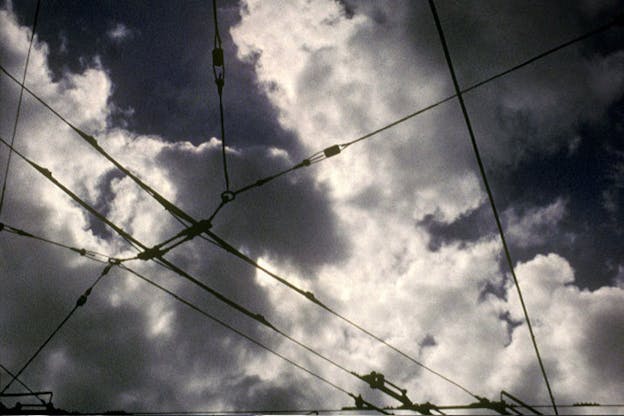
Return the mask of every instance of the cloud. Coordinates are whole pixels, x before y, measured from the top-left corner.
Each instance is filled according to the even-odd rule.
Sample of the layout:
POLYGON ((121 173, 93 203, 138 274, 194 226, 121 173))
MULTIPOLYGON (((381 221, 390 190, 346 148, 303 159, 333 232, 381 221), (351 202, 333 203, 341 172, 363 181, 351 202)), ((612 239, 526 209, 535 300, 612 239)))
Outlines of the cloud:
POLYGON ((127 26, 120 22, 118 22, 107 31, 106 33, 110 40, 116 43, 120 43, 132 37, 133 35, 133 31, 127 27, 127 26))
MULTIPOLYGON (((456 105, 450 103, 368 141, 352 146, 338 156, 238 196, 215 220, 213 230, 253 257, 417 359, 484 396, 495 398, 502 388, 530 402, 548 401, 514 289, 501 266, 501 248, 491 226, 480 229, 467 241, 441 239, 434 249, 428 221, 449 226, 475 213, 479 225, 485 200, 456 105)), ((231 32, 242 59, 252 63, 284 133, 276 142, 238 143, 226 149, 238 183, 245 184, 299 162, 301 149, 311 152, 354 138, 451 92, 427 9, 406 1, 397 8, 370 2, 348 10, 331 1, 321 3, 246 2, 240 22, 231 32), (413 25, 424 34, 414 43, 413 25)), ((24 375, 27 384, 55 391, 55 404, 66 409, 185 410, 215 409, 337 407, 351 404, 349 397, 316 380, 116 268, 24 375)), ((516 265, 557 400, 617 401, 624 371, 617 363, 621 341, 613 336, 621 326, 623 290, 620 286, 581 291, 575 284, 575 270, 561 254, 544 251, 516 265)), ((167 137, 137 134, 112 123, 114 77, 95 59, 80 72, 67 71, 54 80, 47 67, 48 47, 37 41, 27 84, 84 129, 97 132, 99 143, 116 158, 196 218, 206 218, 218 205, 223 185, 218 139, 169 141, 167 137)), ((401 357, 262 274, 198 238, 171 252, 168 256, 202 280, 349 369, 362 374, 380 370, 417 402, 451 403, 472 401, 465 393, 401 357)), ((0 242, 1 278, 0 326, 4 365, 17 369, 102 269, 73 254, 4 233, 0 242)), ((181 228, 165 211, 30 98, 26 99, 18 147, 148 246, 163 240, 181 228)), ((22 162, 14 162, 3 221, 64 242, 121 256, 132 251, 22 162)), ((133 262, 133 266, 217 316, 346 389, 380 404, 397 404, 335 367, 229 310, 202 291, 151 263, 133 262)), ((546 206, 511 207, 506 214, 511 237, 520 245, 539 245, 566 216, 566 198, 557 196, 546 206)), ((28 32, 5 10, 0 31, 3 64, 17 74, 27 48, 28 32)), ((514 105, 510 95, 487 93, 494 106, 519 105, 494 124, 502 131, 525 108, 534 117, 531 94, 547 83, 539 76, 524 78, 530 91, 514 105)), ((536 140, 518 143, 521 158, 556 145, 536 140)), ((15 106, 17 90, 2 76, 2 104, 15 106)), ((615 96, 605 91, 596 108, 576 117, 596 118, 615 96)), ((616 67, 597 59, 592 76, 600 83, 601 73, 616 75, 616 67)), ((550 125, 549 118, 568 117, 553 110, 546 93, 541 111, 555 111, 535 125, 550 125)), ((510 161, 505 140, 493 151, 502 165, 510 161)), ((572 53, 576 68, 587 80, 586 59, 572 53)), ((563 83, 554 83, 551 97, 561 98, 563 83)), ((564 121, 546 135, 569 131, 564 121)))
POLYGON ((545 207, 535 207, 527 209, 523 215, 519 214, 514 207, 504 213, 505 220, 506 224, 505 228, 506 234, 511 243, 521 247, 525 247, 539 245, 543 245, 552 233, 556 232, 558 226, 565 214, 565 207, 566 203, 562 199, 558 199, 545 207))

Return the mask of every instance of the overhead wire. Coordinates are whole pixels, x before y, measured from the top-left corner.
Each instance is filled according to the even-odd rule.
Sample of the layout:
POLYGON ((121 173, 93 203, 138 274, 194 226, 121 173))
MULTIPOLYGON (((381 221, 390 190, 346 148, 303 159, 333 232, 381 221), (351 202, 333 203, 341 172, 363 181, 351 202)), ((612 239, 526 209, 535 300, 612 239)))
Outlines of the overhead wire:
MULTIPOLYGON (((282 336, 345 372, 351 374, 350 370, 327 357, 289 335, 285 332, 277 328, 266 320, 262 315, 256 314, 228 299, 223 295, 194 278, 184 271, 176 267, 165 261, 165 264, 172 267, 173 271, 186 277, 229 305, 255 320, 270 328, 282 336)), ((178 300, 207 315, 205 311, 199 309, 179 296, 173 293, 130 268, 122 264, 122 260, 102 254, 100 255, 109 259, 105 270, 91 287, 85 293, 87 297, 90 294, 91 290, 103 275, 114 265, 124 269, 169 294, 178 300)), ((32 238, 81 254, 81 250, 71 246, 48 239, 40 238, 22 230, 9 226, 5 225, 3 229, 21 236, 32 238)), ((24 367, 25 368, 43 348, 75 311, 80 305, 75 307, 49 338, 39 349, 24 367)), ((230 327, 225 324, 229 328, 233 330, 240 335, 251 340, 251 338, 230 327)), ((88 257, 91 260, 102 261, 94 257, 88 257)), ((15 380, 23 370, 23 369, 15 376, 15 380)), ((210 315, 211 320, 218 319, 210 315)))
MULTIPOLYGON (((350 374, 351 371, 290 336, 270 323, 265 317, 260 314, 255 313, 238 303, 232 300, 213 288, 202 282, 171 262, 165 259, 162 252, 157 247, 149 249, 143 244, 117 226, 80 198, 53 177, 50 171, 38 165, 16 150, 16 154, 37 170, 91 213, 96 216, 116 231, 136 247, 139 247, 143 249, 138 258, 145 260, 155 259, 155 261, 182 277, 190 281, 230 307, 242 313, 263 325, 273 330, 291 341, 304 348, 333 365, 350 374), (140 256, 147 253, 147 256, 140 256)), ((3 140, 0 136, 0 140, 8 146, 11 146, 3 140)), ((39 351, 35 355, 24 367, 25 368, 36 355, 39 351)), ((19 375, 23 369, 17 374, 19 375)))
POLYGON ((114 230, 133 247, 138 250, 143 249, 144 251, 147 247, 111 221, 106 217, 87 203, 55 178, 53 176, 51 171, 46 168, 39 165, 18 151, 0 136, 0 142, 8 147, 23 160, 45 177, 81 206, 94 216, 114 230))
MULTIPOLYGON (((334 156, 347 147, 359 142, 365 140, 449 101, 457 97, 456 93, 394 121, 378 129, 345 143, 334 145, 315 153, 294 166, 251 183, 231 192, 230 198, 251 189, 262 186, 286 174, 334 156)), ((169 201, 141 180, 113 158, 98 145, 96 139, 75 126, 59 113, 44 100, 27 87, 8 71, 0 61, 0 70, 22 89, 28 93, 78 134, 89 144, 110 161, 149 194, 153 197, 175 218, 183 224, 192 222, 190 216, 169 201)), ((566 47, 600 33, 614 26, 622 26, 624 19, 624 14, 620 14, 610 22, 545 51, 508 69, 491 76, 462 90, 461 93, 466 93, 534 62, 566 47)), ((222 201, 211 217, 215 216, 228 201, 222 201)), ((217 45, 220 37, 215 40, 217 45)), ((215 4, 213 4, 213 12, 215 17, 214 9, 215 4)))
MULTIPOLYGON (((449 97, 418 112, 399 120, 396 122, 390 124, 385 127, 374 132, 368 134, 350 142, 340 145, 341 147, 338 149, 341 150, 347 146, 355 143, 359 141, 364 140, 369 137, 395 125, 425 111, 443 103, 457 96, 459 96, 462 94, 456 94, 456 95, 449 97)), ((520 65, 518 65, 512 69, 496 75, 487 80, 481 82, 464 90, 464 92, 475 88, 480 85, 482 85, 490 80, 497 78, 531 62, 539 58, 536 57, 520 65)), ((608 27, 604 27, 591 33, 586 36, 582 36, 561 46, 561 47, 551 49, 551 50, 540 55, 539 57, 542 57, 557 50, 561 48, 577 41, 583 39, 607 28, 608 27)), ((70 124, 57 113, 53 109, 40 99, 35 96, 42 104, 52 111, 63 120, 66 122, 75 130, 85 139, 86 139, 89 143, 90 139, 96 140, 89 136, 82 133, 72 125, 70 124)), ((284 174, 291 171, 299 168, 304 166, 301 166, 296 166, 288 170, 275 175, 271 175, 270 179, 262 183, 263 184, 284 174)), ((22 86, 23 90, 25 90, 34 96, 32 92, 24 87, 23 82, 21 83, 9 74, 4 68, 0 66, 0 69, 8 75, 15 81, 22 86)), ((324 160, 324 158, 320 158, 309 163, 315 163, 319 161, 324 160)), ((245 189, 241 188, 242 189, 236 192, 242 192, 248 189, 252 189, 249 187, 245 187, 245 189)), ((323 151, 325 158, 332 156, 327 156, 326 152, 329 148, 323 151)), ((222 206, 221 204, 213 215, 213 218, 222 206)), ((174 213, 174 217, 179 218, 179 212, 175 214, 174 213)), ((165 201, 163 197, 163 201, 158 201, 162 204, 163 202, 167 203, 169 201, 165 201)), ((123 173, 131 174, 129 171, 123 173)), ((38 170, 43 173, 40 169, 36 169, 38 170)), ((36 168, 35 164, 32 166, 36 168)), ((606 25, 609 27, 612 25, 606 25)), ((255 183, 260 182, 259 180, 255 183)), ((136 179, 134 177, 136 183, 136 179)))
MULTIPOLYGON (((322 151, 317 152, 300 162, 291 167, 272 175, 267 176, 241 187, 233 192, 236 195, 243 193, 254 188, 260 187, 286 174, 322 161, 339 153, 343 150, 352 145, 371 138, 402 123, 452 100, 457 97, 457 93, 441 99, 431 104, 359 137, 347 142, 333 145, 322 151), (328 151, 334 148, 334 153, 328 151), (326 150, 330 155, 325 155, 326 150)), ((624 23, 624 14, 620 14, 609 22, 601 26, 538 54, 520 63, 469 86, 459 91, 464 94, 493 81, 518 70, 530 64, 573 44, 581 41, 605 31, 615 26, 622 26, 624 23)))
POLYGON ((39 396, 43 394, 38 394, 35 392, 12 372, 6 367, 4 365, 0 364, 0 368, 5 371, 8 375, 14 379, 32 395, 38 399, 43 405, 44 405, 48 404, 40 397, 39 396))
MULTIPOLYGON (((41 0, 37 0, 34 16, 30 40, 28 50, 25 61, 20 90, 14 122, 11 137, 11 145, 14 146, 21 110, 24 89, 23 85, 25 84, 29 62, 37 25, 40 8, 41 0)), ((0 194, 0 215, 1 215, 3 207, 12 157, 12 153, 11 149, 8 154, 4 175, 2 187, 0 194)))
MULTIPOLYGON (((265 344, 246 334, 208 312, 159 284, 123 264, 118 267, 127 271, 135 276, 165 293, 216 323, 253 343, 285 361, 323 382, 355 399, 357 397, 345 389, 324 377, 283 355, 265 344)), ((366 404, 379 411, 386 413, 379 408, 370 403, 365 401, 366 404)))
POLYGON ((222 46, 222 42, 219 31, 218 24, 218 20, 216 0, 212 1, 213 6, 214 36, 214 44, 212 54, 213 62, 212 66, 213 70, 214 80, 217 88, 219 103, 220 125, 221 139, 222 159, 225 183, 225 190, 227 193, 230 189, 230 182, 228 173, 226 151, 225 127, 224 122, 223 93, 223 89, 225 81, 225 71, 224 52, 222 46))
POLYGON ((430 7, 435 23, 436 28, 441 42, 447 64, 453 83, 468 132, 480 173, 490 204, 497 226, 506 260, 516 288, 533 345, 541 371, 555 414, 559 414, 557 408, 550 384, 535 337, 527 309, 515 271, 514 266, 506 240, 496 204, 487 177, 479 149, 472 126, 456 75, 444 33, 435 5, 434 0, 429 0, 430 7))
POLYGON ((298 293, 331 314, 384 345, 425 370, 435 375, 458 388, 473 397, 478 399, 481 398, 461 384, 453 380, 428 366, 396 347, 377 335, 351 320, 319 300, 312 292, 303 290, 277 274, 264 267, 237 249, 213 232, 209 230, 205 233, 210 236, 219 247, 265 273, 289 288, 298 293))
POLYGON ((5 231, 17 235, 33 239, 53 245, 71 250, 83 256, 90 257, 96 259, 99 257, 105 260, 111 259, 112 258, 103 254, 92 250, 88 250, 84 248, 80 248, 72 246, 66 244, 33 234, 31 233, 4 223, 0 223, 0 232, 5 231))
POLYGON ((17 373, 13 375, 11 379, 0 392, 0 394, 4 393, 32 362, 69 320, 77 310, 85 304, 92 291, 95 287, 106 274, 108 274, 112 267, 117 264, 113 263, 108 263, 93 282, 77 300, 75 305, 61 322, 57 326, 48 337, 31 356, 20 369, 17 373))

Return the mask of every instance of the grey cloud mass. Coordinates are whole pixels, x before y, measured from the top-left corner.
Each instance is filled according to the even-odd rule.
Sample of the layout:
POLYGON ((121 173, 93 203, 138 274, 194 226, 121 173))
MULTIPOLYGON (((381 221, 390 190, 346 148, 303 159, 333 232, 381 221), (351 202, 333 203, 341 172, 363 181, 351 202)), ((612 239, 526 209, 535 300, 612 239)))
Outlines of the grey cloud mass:
MULTIPOLYGON (((480 396, 496 400, 503 389, 534 405, 550 403, 504 258, 457 100, 452 100, 345 150, 341 154, 240 194, 214 217, 211 230, 247 255, 397 347, 480 396)), ((622 115, 624 92, 622 28, 618 25, 467 93, 465 97, 557 403, 623 403, 621 346, 624 322, 622 223, 622 115)), ((315 152, 356 138, 452 94, 452 84, 427 2, 321 1, 268 2, 248 0, 218 2, 219 26, 226 58, 224 99, 227 158, 233 190, 289 168, 315 152)), ((196 219, 208 218, 219 205, 224 188, 218 101, 210 63, 214 31, 211 2, 89 2, 59 0, 43 2, 25 84, 74 124, 95 136, 103 149, 196 219)), ((34 390, 53 390, 55 407, 85 412, 334 409, 354 405, 353 399, 238 335, 118 267, 113 267, 64 327, 19 378, 34 390)), ((165 256, 203 282, 351 371, 364 375, 376 370, 404 389, 414 403, 467 404, 475 398, 395 353, 209 241, 195 238, 165 256)), ((623 2, 459 2, 438 0, 437 4, 462 87, 467 87, 610 21, 624 6, 623 2)), ((5 231, 0 232, 0 364, 16 372, 75 304, 105 266, 72 252, 5 231)), ((52 172, 53 176, 147 246, 158 244, 183 228, 154 200, 28 94, 24 95, 15 148, 52 172)), ((56 241, 118 257, 135 256, 128 244, 13 154, 1 222, 56 241)), ((199 287, 150 261, 132 260, 126 264, 204 310, 333 383, 381 407, 401 404, 224 304, 199 287)), ((36 1, 6 1, 0 5, 0 64, 16 77, 22 74, 36 1)), ((10 140, 20 88, 0 72, 0 138, 10 140)), ((2 145, 0 166, 3 173, 9 151, 2 145)), ((0 397, 0 403, 12 407, 17 399, 0 397)), ((0 371, 0 389, 11 379, 0 371)), ((24 390, 16 383, 7 392, 24 390)))

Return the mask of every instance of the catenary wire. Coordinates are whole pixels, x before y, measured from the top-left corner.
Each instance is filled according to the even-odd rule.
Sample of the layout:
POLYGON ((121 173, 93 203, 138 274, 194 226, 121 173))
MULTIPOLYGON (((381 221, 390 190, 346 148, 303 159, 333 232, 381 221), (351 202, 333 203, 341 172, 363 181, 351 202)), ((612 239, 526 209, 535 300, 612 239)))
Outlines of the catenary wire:
POLYGON ((555 414, 559 414, 557 408, 547 375, 542 360, 522 293, 515 271, 498 212, 492 192, 488 182, 483 162, 481 158, 478 146, 463 97, 457 79, 450 54, 445 38, 444 33, 435 5, 434 0, 429 0, 430 9, 432 13, 448 67, 469 135, 483 183, 486 190, 492 211, 495 219, 505 255, 522 307, 524 317, 528 327, 537 358, 550 398, 555 414))
POLYGON ((213 239, 217 246, 239 258, 257 269, 262 271, 284 285, 298 293, 328 312, 333 315, 391 349, 418 366, 452 384, 473 397, 478 399, 479 397, 468 389, 459 383, 431 368, 386 341, 382 338, 358 324, 331 308, 321 301, 311 292, 301 289, 282 277, 262 266, 248 256, 238 250, 224 240, 215 233, 210 231, 205 232, 213 239))
MULTIPOLYGON (((126 240, 136 248, 141 248, 144 252, 149 250, 146 246, 124 231, 109 220, 92 207, 86 203, 53 177, 50 171, 38 165, 17 151, 15 153, 28 163, 95 216, 112 228, 126 240)), ((261 315, 256 314, 239 304, 231 300, 212 288, 190 275, 161 256, 155 260, 168 269, 181 276, 189 280, 231 307, 248 316, 262 324, 271 328, 277 331, 277 328, 272 325, 261 315)), ((400 351, 369 331, 340 315, 331 309, 319 303, 320 306, 349 323, 358 329, 366 333, 425 369, 441 377, 447 381, 455 385, 474 397, 478 397, 464 387, 445 376, 429 368, 408 355, 400 351)), ((10 145, 0 137, 0 141, 10 147, 10 145)), ((209 234, 214 240, 215 234, 209 234)))
MULTIPOLYGON (((509 70, 509 72, 510 72, 510 71, 509 70)), ((472 88, 472 87, 471 86, 471 88, 472 88)), ((452 97, 451 96, 451 98, 452 98, 452 97)))
MULTIPOLYGON (((237 329, 218 318, 191 302, 185 299, 148 278, 125 265, 118 266, 140 279, 162 291, 182 303, 216 323, 235 333, 283 360, 325 383, 355 399, 355 395, 350 392, 320 375, 288 358, 280 353, 261 342, 237 329)), ((382 411, 367 401, 363 401, 376 410, 382 411)))
POLYGON ((66 187, 59 181, 53 177, 51 171, 37 164, 15 149, 0 136, 0 141, 12 150, 16 154, 70 197, 76 202, 97 218, 114 230, 125 240, 137 250, 141 249, 145 250, 147 247, 111 221, 106 217, 91 206, 66 187))
MULTIPOLYGON (((235 303, 230 301, 218 292, 217 292, 205 285, 205 289, 229 305, 251 317, 266 326, 272 329, 280 335, 310 352, 352 376, 352 372, 343 366, 316 351, 312 348, 294 338, 268 322, 265 318, 246 309, 235 303)), ((81 250, 52 240, 42 238, 38 238, 30 233, 11 227, 4 226, 6 230, 21 236, 33 238, 81 254, 81 250)), ((192 279, 197 283, 202 284, 190 276, 182 270, 172 265, 165 260, 163 260, 168 268, 179 274, 192 279)), ((105 255, 101 255, 109 259, 108 270, 114 265, 119 265, 121 268, 121 261, 105 255)), ((127 267, 122 267, 134 274, 138 274, 127 267)), ((77 309, 78 305, 71 311, 70 316, 77 309)), ((57 332, 64 323, 69 317, 69 315, 56 331, 57 332)), ((89 257, 90 259, 97 260, 97 259, 89 257)))
POLYGON ((21 83, 0 64, 0 70, 18 85, 22 87, 27 92, 58 118, 75 132, 88 144, 108 160, 128 177, 134 181, 137 185, 151 196, 165 208, 174 218, 183 220, 187 223, 191 223, 190 216, 181 209, 173 204, 151 187, 141 180, 138 176, 133 173, 114 158, 100 146, 95 138, 75 126, 59 113, 45 101, 21 83))
MULTIPOLYGON (((290 340, 305 348, 321 358, 347 372, 351 372, 330 359, 324 356, 296 340, 274 326, 263 316, 253 312, 238 303, 233 301, 216 290, 195 278, 185 271, 162 257, 161 253, 159 252, 154 257, 157 263, 190 281, 215 297, 222 302, 264 325, 290 340)), ((15 153, 45 176, 82 206, 107 224, 121 235, 128 241, 135 246, 142 248, 145 253, 149 251, 146 246, 125 232, 77 196, 62 184, 54 179, 50 171, 36 164, 19 152, 15 153)), ((0 141, 8 145, 0 136, 0 141)))
POLYGON ((214 80, 217 87, 219 105, 220 123, 222 159, 226 191, 230 191, 230 182, 228 173, 226 151, 224 116, 223 97, 223 89, 225 81, 225 71, 224 54, 222 46, 222 41, 219 33, 218 22, 218 18, 216 0, 213 0, 213 17, 215 34, 214 37, 214 45, 212 53, 213 63, 212 67, 213 69, 214 80))
POLYGON ((40 395, 36 393, 12 372, 6 367, 4 365, 0 364, 0 368, 1 368, 11 377, 21 385, 31 394, 39 400, 42 404, 46 405, 45 401, 38 396, 40 395))
POLYGON ((33 239, 49 244, 68 249, 77 253, 83 256, 94 258, 100 257, 105 260, 111 259, 111 257, 101 253, 92 250, 88 250, 84 248, 79 248, 72 246, 53 240, 33 234, 22 229, 20 229, 4 223, 0 223, 0 231, 5 231, 17 235, 33 239))
POLYGON ((27 361, 5 386, 0 393, 4 393, 23 372, 52 339, 62 328, 79 308, 83 306, 94 288, 100 281, 111 269, 116 264, 112 263, 108 263, 100 273, 93 283, 92 283, 78 299, 75 305, 67 315, 27 361))
MULTIPOLYGON (((88 143, 132 179, 143 189, 151 195, 181 223, 186 225, 180 218, 188 222, 192 222, 188 215, 172 204, 115 160, 102 149, 94 138, 77 128, 40 97, 28 88, 7 70, 0 61, 0 70, 22 89, 27 92, 62 121, 76 132, 88 143)), ((617 25, 621 26, 624 19, 623 13, 608 23, 575 38, 543 52, 504 71, 500 72, 462 90, 461 93, 466 93, 534 62, 566 47, 595 35, 617 25)), ((369 133, 348 142, 330 147, 341 150, 351 145, 370 138, 378 134, 455 98, 456 94, 440 100, 369 133)), ((320 151, 292 167, 244 186, 233 192, 236 195, 253 188, 261 186, 283 175, 311 164, 311 160, 316 156, 315 163, 325 159, 317 159, 325 153, 320 151)), ((224 206, 223 202, 217 208, 212 217, 224 206)))
MULTIPOLYGON (((513 72, 573 44, 581 41, 605 31, 615 26, 622 25, 624 18, 624 14, 621 14, 610 22, 532 57, 508 69, 495 74, 487 78, 461 90, 461 93, 464 94, 513 72)), ((382 132, 392 128, 423 113, 433 109, 457 97, 457 94, 453 94, 403 117, 355 139, 345 143, 335 145, 330 147, 337 147, 341 151, 350 146, 357 143, 371 138, 382 132)), ((247 191, 254 188, 260 187, 288 173, 311 165, 311 159, 316 156, 323 155, 323 151, 320 151, 303 160, 303 161, 287 169, 266 177, 260 179, 246 185, 234 191, 236 195, 247 191)), ((329 157, 322 157, 314 162, 319 162, 329 157)))
MULTIPOLYGON (((28 50, 25 61, 24 68, 20 90, 11 138, 11 145, 14 146, 20 115, 24 90, 23 86, 25 83, 29 62, 37 25, 41 2, 41 0, 37 0, 34 16, 32 30, 28 50)), ((5 197, 12 156, 12 152, 10 149, 7 159, 7 163, 5 169, 1 193, 0 194, 0 214, 1 216, 5 197)))

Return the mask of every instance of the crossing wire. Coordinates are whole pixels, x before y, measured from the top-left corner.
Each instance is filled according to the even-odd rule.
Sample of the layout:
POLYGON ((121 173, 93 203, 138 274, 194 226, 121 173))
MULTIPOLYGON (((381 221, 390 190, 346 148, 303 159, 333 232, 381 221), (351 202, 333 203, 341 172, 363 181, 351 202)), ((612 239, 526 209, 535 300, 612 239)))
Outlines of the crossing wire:
MULTIPOLYGON (((265 344, 246 334, 194 304, 171 291, 143 275, 128 267, 122 264, 119 267, 127 271, 142 280, 160 290, 214 322, 244 338, 303 371, 323 382, 355 399, 357 397, 345 389, 300 364, 299 364, 283 355, 265 344)), ((366 401, 363 402, 368 405, 373 409, 385 414, 388 413, 366 401)))
MULTIPOLYGON (((194 277, 184 270, 164 258, 159 252, 154 257, 158 263, 182 277, 190 281, 230 307, 242 313, 263 325, 271 329, 282 336, 311 352, 327 362, 337 367, 348 374, 352 374, 352 372, 339 364, 323 355, 279 329, 269 322, 265 317, 260 314, 255 313, 238 303, 230 299, 218 291, 194 277)), ((121 229, 81 199, 53 177, 50 171, 38 165, 16 150, 16 154, 23 159, 37 170, 86 209, 110 226, 127 240, 135 246, 143 248, 145 253, 149 251, 146 246, 121 229)), ((69 318, 78 307, 83 305, 77 305, 77 306, 50 337, 51 338, 69 318)), ((44 344, 22 369, 18 374, 19 375, 23 370, 34 358, 47 342, 44 344)), ((28 233, 16 233, 21 235, 30 236, 28 233)), ((0 141, 8 145, 0 136, 0 141)), ((120 264, 118 260, 115 264, 120 264)), ((61 246, 61 244, 54 244, 61 246)))
POLYGON ((306 291, 296 286, 284 278, 262 266, 258 263, 235 248, 212 231, 205 231, 216 243, 219 247, 228 252, 241 259, 247 263, 260 270, 317 305, 326 311, 384 345, 425 370, 435 375, 458 388, 473 397, 479 399, 477 395, 459 383, 455 381, 417 360, 411 356, 365 328, 336 311, 319 300, 312 292, 306 291))
MULTIPOLYGON (((234 302, 229 300, 218 292, 197 280, 184 271, 162 259, 169 268, 177 273, 193 280, 214 296, 225 302, 230 306, 240 311, 273 330, 290 341, 305 349, 320 358, 350 375, 354 375, 352 371, 334 361, 279 329, 270 323, 261 315, 255 314, 234 302)), ((15 234, 22 236, 36 239, 58 247, 64 248, 80 254, 80 251, 68 245, 57 242, 53 240, 43 238, 39 238, 28 232, 4 225, 4 229, 15 234)), ((108 258, 108 266, 117 265, 121 267, 122 261, 113 257, 101 255, 108 258)), ((140 277, 136 272, 124 266, 123 268, 140 277)), ((101 261, 93 257, 88 257, 92 260, 101 261)))
MULTIPOLYGON (((59 113, 44 100, 28 88, 7 70, 0 61, 0 70, 22 89, 28 93, 63 122, 77 133, 87 143, 106 158, 154 198, 175 218, 185 226, 193 222, 192 218, 138 178, 106 152, 97 144, 97 140, 75 126, 59 113)), ((333 156, 339 153, 347 147, 375 136, 382 132, 443 104, 457 97, 456 93, 394 121, 378 129, 345 143, 337 144, 310 156, 299 163, 283 171, 255 181, 232 192, 233 196, 264 185, 286 174, 333 156)), ((615 26, 621 26, 624 22, 624 12, 607 23, 597 28, 534 56, 523 62, 463 89, 461 93, 466 93, 517 70, 564 48, 607 30, 615 26)), ((222 201, 209 219, 213 219, 228 201, 222 201)))
POLYGON ((62 328, 79 308, 83 306, 86 302, 93 289, 100 281, 111 269, 114 265, 114 263, 108 263, 105 267, 94 281, 77 300, 75 305, 67 315, 40 346, 35 352, 20 369, 17 373, 13 375, 11 379, 0 392, 0 394, 4 393, 32 362, 52 339, 62 328))
POLYGON ((435 5, 434 0, 429 0, 430 7, 440 39, 448 67, 465 122, 469 135, 483 183, 486 190, 492 211, 495 219, 505 255, 519 298, 537 358, 550 398, 555 414, 558 414, 556 403, 552 392, 546 371, 544 367, 540 353, 519 283, 516 274, 497 209, 493 195, 488 181, 475 136, 457 79, 448 47, 445 38, 444 33, 435 5))
MULTIPOLYGON (((488 80, 483 81, 463 91, 467 91, 476 87, 483 84, 488 81, 499 77, 531 62, 537 59, 555 51, 563 47, 603 30, 612 25, 613 24, 609 24, 604 27, 599 29, 584 36, 582 36, 563 45, 561 47, 555 48, 532 59, 522 64, 518 65, 512 69, 496 75, 492 77, 488 80)), ((369 137, 395 125, 399 122, 405 121, 407 118, 411 118, 409 117, 402 119, 397 122, 391 124, 370 134, 340 146, 347 146, 353 144, 357 142, 365 139, 369 137)), ((452 96, 445 99, 423 110, 429 109, 434 107, 455 97, 456 96, 452 96)), ((13 77, 3 68, 0 68, 8 75, 25 89, 22 82, 20 83, 13 77)), ((61 116, 53 110, 45 103, 39 99, 43 104, 51 110, 57 115, 61 116)), ((281 174, 277 175, 272 175, 276 177, 281 176, 281 174)), ((30 90, 26 90, 33 95, 30 90)), ((69 126, 77 130, 73 126, 69 126)), ((422 111, 418 112, 419 115, 422 111)), ((84 138, 83 134, 80 135, 84 138)))
POLYGON ((136 249, 147 249, 147 246, 141 243, 129 234, 92 207, 65 186, 53 176, 51 171, 46 168, 39 165, 18 151, 0 136, 0 141, 12 150, 16 154, 32 167, 45 177, 90 213, 116 231, 119 235, 136 249))
MULTIPOLYGON (((254 188, 260 187, 286 174, 322 161, 339 153, 343 150, 352 145, 371 138, 402 123, 452 100, 459 95, 453 94, 403 117, 348 142, 333 145, 322 151, 317 152, 295 165, 277 173, 257 180, 238 189, 232 192, 236 195, 243 193, 254 188), (337 153, 327 152, 331 149, 338 149, 337 153)), ((524 61, 461 90, 461 94, 464 94, 518 70, 553 53, 605 31, 615 26, 622 26, 624 23, 624 13, 619 15, 607 23, 581 35, 538 54, 524 61)))
MULTIPOLYGON (((31 52, 36 30, 40 8, 41 0, 37 0, 32 30, 25 62, 20 91, 18 101, 15 119, 14 120, 13 128, 11 138, 11 145, 14 146, 20 115, 23 97, 24 88, 23 85, 25 83, 31 52)), ((10 149, 7 159, 7 163, 5 169, 1 193, 0 194, 0 214, 1 216, 5 197, 12 156, 12 152, 10 149)))
MULTIPOLYGON (((83 207, 114 230, 134 247, 140 251, 146 252, 149 251, 148 247, 117 226, 54 178, 49 170, 37 164, 19 152, 14 150, 1 136, 0 141, 15 151, 14 152, 83 207)), ((277 328, 272 325, 261 315, 256 314, 239 304, 231 300, 170 262, 164 259, 160 253, 156 251, 154 256, 157 263, 190 281, 214 296, 222 302, 264 325, 269 327, 277 331, 277 328)), ((320 305, 329 312, 334 314, 361 331, 394 350, 418 365, 458 387, 472 396, 477 398, 477 396, 458 383, 426 366, 369 331, 344 317, 324 305, 320 305)), ((174 207, 177 212, 184 212, 168 201, 165 202, 174 207)), ((188 215, 187 217, 192 223, 197 224, 198 222, 188 215)), ((208 235, 214 238, 216 235, 211 233, 208 235)))
POLYGON ((12 372, 6 367, 4 365, 0 364, 0 368, 4 370, 9 376, 13 378, 21 385, 31 394, 35 397, 44 405, 48 404, 40 397, 38 396, 42 395, 44 395, 39 392, 40 394, 35 393, 34 391, 21 380, 12 372))

